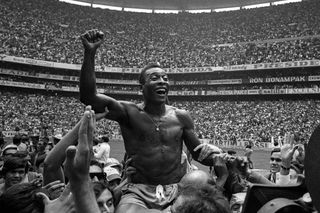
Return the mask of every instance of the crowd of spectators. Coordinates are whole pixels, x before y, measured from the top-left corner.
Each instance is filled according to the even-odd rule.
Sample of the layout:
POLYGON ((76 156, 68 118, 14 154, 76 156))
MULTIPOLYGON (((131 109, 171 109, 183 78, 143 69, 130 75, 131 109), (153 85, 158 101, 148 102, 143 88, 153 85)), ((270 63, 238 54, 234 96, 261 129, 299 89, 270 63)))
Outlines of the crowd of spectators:
MULTIPOLYGON (((282 100, 282 101, 187 101, 172 102, 173 105, 190 111, 195 123, 195 128, 197 135, 202 138, 213 139, 219 141, 242 141, 265 142, 276 141, 284 136, 286 132, 292 132, 295 136, 295 141, 302 143, 307 142, 313 129, 319 124, 320 103, 313 100, 289 101, 282 100)), ((44 131, 49 135, 62 134, 73 127, 79 118, 84 107, 77 98, 73 97, 57 95, 30 94, 26 93, 1 92, 0 110, 1 122, 0 126, 2 131, 13 131, 17 129, 24 130, 33 134, 38 134, 44 131)), ((118 124, 112 121, 104 119, 98 122, 97 129, 97 135, 107 135, 111 138, 118 138, 121 134, 118 124)))
MULTIPOLYGON (((19 213, 24 212, 54 213, 58 212, 66 213, 75 212, 79 213, 118 212, 126 204, 120 203, 126 195, 123 189, 127 184, 135 184, 130 182, 137 171, 132 162, 133 158, 124 157, 122 162, 110 156, 109 137, 97 137, 94 124, 95 116, 88 105, 80 123, 79 121, 81 112, 79 108, 76 124, 64 136, 54 137, 52 141, 45 137, 32 138, 27 135, 17 133, 12 140, 0 143, 0 207, 3 212, 19 213), (85 121, 92 126, 85 128, 84 127, 85 121), (73 149, 75 154, 70 154, 73 149)), ((290 128, 284 128, 285 134, 283 142, 271 151, 269 164, 270 170, 254 169, 254 160, 249 164, 253 151, 250 144, 246 148, 244 156, 237 155, 235 151, 227 151, 206 143, 201 144, 201 155, 210 155, 205 150, 215 151, 215 156, 220 160, 211 167, 208 173, 199 169, 194 165, 188 151, 181 153, 181 168, 186 170, 185 174, 177 184, 178 188, 175 199, 163 208, 161 212, 170 213, 176 212, 183 213, 191 212, 196 213, 236 213, 245 212, 253 208, 270 210, 270 206, 281 204, 281 210, 276 212, 286 212, 315 213, 314 197, 310 200, 310 195, 304 181, 307 169, 312 175, 318 168, 313 170, 306 166, 306 144, 293 144, 297 139, 291 130, 291 126, 285 124, 290 128), (264 198, 261 202, 254 202, 247 198, 252 193, 253 187, 262 187, 266 189, 279 191, 271 194, 263 191, 254 195, 257 199, 264 198), (291 187, 290 194, 283 193, 291 187)), ((286 115, 285 111, 292 108, 289 102, 274 103, 282 114, 286 115), (284 110, 279 109, 283 106, 284 110)), ((223 105, 229 110, 236 106, 247 110, 251 103, 235 103, 223 105)), ((201 103, 190 103, 173 103, 191 109, 201 103)), ((234 120, 229 113, 224 116, 231 120, 230 127, 234 120)), ((245 116, 244 109, 237 117, 245 116)), ((222 101, 212 107, 223 106, 222 101)), ((146 207, 144 212, 148 212, 152 207, 146 207)), ((293 106, 303 108, 302 103, 293 106)), ((264 104, 256 104, 257 109, 264 104)), ((45 97, 52 101, 54 97, 45 97)), ((42 98, 45 102, 44 96, 37 95, 42 98)), ((303 114, 305 109, 298 112, 303 114)), ((301 129, 308 129, 306 125, 301 129)), ((219 113, 225 113, 221 109, 219 113)), ((193 109, 196 115, 197 110, 193 109)), ((14 95, 9 93, 4 95, 14 95)), ((161 188, 161 184, 156 187, 161 188)))
POLYGON ((182 13, 178 14, 149 14, 113 11, 67 4, 53 0, 8 0, 1 3, 0 12, 2 18, 0 22, 0 53, 17 56, 59 62, 81 64, 83 55, 79 36, 87 30, 95 28, 104 31, 106 40, 98 52, 97 65, 109 67, 143 67, 147 62, 158 61, 164 67, 192 67, 215 66, 300 60, 319 59, 319 46, 320 16, 318 12, 320 8, 320 1, 312 1, 262 8, 219 13, 199 14, 182 13))

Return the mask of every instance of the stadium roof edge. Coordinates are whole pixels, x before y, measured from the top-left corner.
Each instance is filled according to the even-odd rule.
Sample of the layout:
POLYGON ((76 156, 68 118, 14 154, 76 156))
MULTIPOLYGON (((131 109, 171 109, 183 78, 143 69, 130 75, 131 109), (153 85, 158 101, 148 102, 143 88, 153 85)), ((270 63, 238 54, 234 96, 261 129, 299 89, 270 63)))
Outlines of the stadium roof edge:
POLYGON ((288 1, 286 0, 75 0, 77 1, 92 4, 106 5, 114 7, 127 8, 152 9, 150 10, 196 10, 213 9, 211 10, 217 9, 233 7, 241 7, 245 6, 266 3, 272 3, 280 1, 288 1))

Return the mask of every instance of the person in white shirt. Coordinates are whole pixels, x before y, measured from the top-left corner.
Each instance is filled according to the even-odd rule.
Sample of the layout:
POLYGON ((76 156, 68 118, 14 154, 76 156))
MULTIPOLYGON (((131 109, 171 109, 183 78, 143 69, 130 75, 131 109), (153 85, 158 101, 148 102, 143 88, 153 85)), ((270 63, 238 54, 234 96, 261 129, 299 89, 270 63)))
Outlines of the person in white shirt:
POLYGON ((104 165, 108 164, 107 163, 107 161, 110 156, 110 145, 108 144, 109 140, 109 138, 105 136, 101 139, 103 140, 95 140, 97 143, 98 144, 93 147, 94 155, 94 157, 98 162, 103 164, 104 165))

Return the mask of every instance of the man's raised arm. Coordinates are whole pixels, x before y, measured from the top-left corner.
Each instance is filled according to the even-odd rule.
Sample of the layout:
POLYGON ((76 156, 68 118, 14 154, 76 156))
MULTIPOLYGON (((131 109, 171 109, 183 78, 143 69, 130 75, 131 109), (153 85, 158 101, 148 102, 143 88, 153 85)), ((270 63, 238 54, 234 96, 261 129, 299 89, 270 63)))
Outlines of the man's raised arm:
POLYGON ((105 107, 108 107, 109 114, 113 119, 111 120, 119 120, 119 116, 124 115, 124 110, 120 103, 116 100, 106 95, 97 93, 96 85, 95 66, 95 58, 96 52, 100 45, 103 43, 104 35, 101 31, 95 30, 90 30, 81 35, 82 43, 84 47, 84 59, 81 70, 80 79, 80 101, 86 105, 91 105, 93 110, 97 113, 101 113, 105 111, 105 107))

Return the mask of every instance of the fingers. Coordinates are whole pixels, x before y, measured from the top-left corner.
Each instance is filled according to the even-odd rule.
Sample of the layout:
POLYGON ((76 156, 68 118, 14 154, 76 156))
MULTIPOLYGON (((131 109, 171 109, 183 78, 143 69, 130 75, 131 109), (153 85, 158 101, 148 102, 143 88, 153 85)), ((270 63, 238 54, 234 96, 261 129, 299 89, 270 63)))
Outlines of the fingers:
POLYGON ((61 183, 54 185, 49 188, 49 190, 53 190, 52 191, 59 189, 63 189, 62 188, 64 189, 65 185, 64 183, 61 183))
POLYGON ((201 161, 210 155, 212 152, 209 151, 211 151, 208 146, 208 145, 205 144, 202 148, 199 155, 198 160, 201 161))
POLYGON ((73 168, 74 159, 77 151, 77 148, 74 146, 69 146, 66 151, 66 166, 70 168, 70 167, 73 168))
POLYGON ((205 147, 205 144, 203 143, 201 144, 196 147, 195 147, 193 151, 195 151, 195 152, 199 150, 200 148, 201 150, 204 145, 205 147))
POLYGON ((70 197, 70 192, 71 192, 70 188, 70 184, 67 184, 60 197, 61 200, 63 200, 67 198, 69 195, 70 197))
POLYGON ((78 138, 79 142, 78 143, 78 148, 79 154, 85 154, 89 151, 88 140, 88 128, 91 117, 91 112, 88 110, 87 109, 84 113, 83 117, 82 117, 79 129, 78 138))
POLYGON ((211 144, 204 143, 199 145, 193 150, 195 151, 199 150, 201 147, 200 155, 199 153, 198 161, 201 161, 205 159, 210 155, 214 153, 218 153, 217 154, 221 153, 221 150, 217 147, 211 144))
POLYGON ((90 30, 81 35, 80 38, 81 39, 83 43, 100 43, 102 42, 104 38, 104 34, 103 32, 96 29, 92 29, 94 30, 90 30))
POLYGON ((53 186, 62 182, 59 180, 55 181, 54 181, 44 186, 43 188, 48 189, 53 186))
POLYGON ((41 192, 36 193, 37 196, 42 199, 45 206, 49 204, 50 202, 50 200, 48 196, 41 192))
POLYGON ((39 187, 43 186, 42 185, 42 178, 37 178, 33 180, 29 183, 31 183, 36 186, 39 187))

